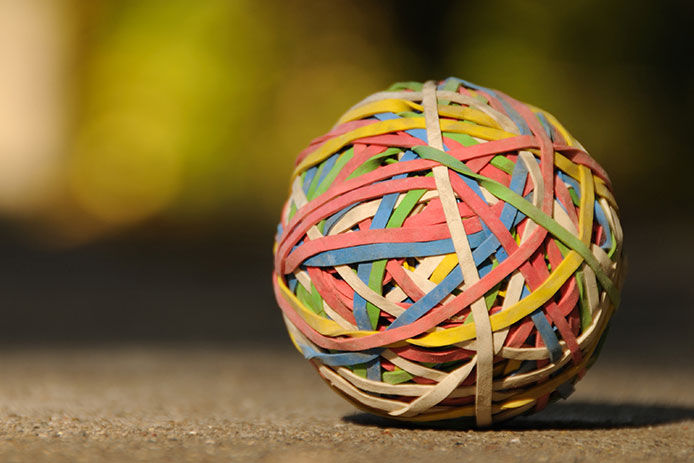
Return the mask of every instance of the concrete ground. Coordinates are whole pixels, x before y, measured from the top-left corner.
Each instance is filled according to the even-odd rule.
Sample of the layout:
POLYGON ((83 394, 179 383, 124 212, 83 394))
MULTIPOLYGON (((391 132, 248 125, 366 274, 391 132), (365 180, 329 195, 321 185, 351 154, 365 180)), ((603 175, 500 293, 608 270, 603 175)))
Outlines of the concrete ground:
POLYGON ((279 462, 409 462, 425 460, 437 462, 485 461, 495 462, 592 461, 654 462, 694 460, 694 372, 666 364, 645 369, 637 364, 611 359, 608 353, 585 377, 571 398, 532 417, 517 419, 493 430, 477 431, 454 425, 412 427, 359 413, 325 386, 306 362, 284 346, 273 349, 176 347, 172 348, 103 347, 94 349, 6 348, 0 352, 0 461, 101 462, 121 461, 174 462, 200 461, 279 462))

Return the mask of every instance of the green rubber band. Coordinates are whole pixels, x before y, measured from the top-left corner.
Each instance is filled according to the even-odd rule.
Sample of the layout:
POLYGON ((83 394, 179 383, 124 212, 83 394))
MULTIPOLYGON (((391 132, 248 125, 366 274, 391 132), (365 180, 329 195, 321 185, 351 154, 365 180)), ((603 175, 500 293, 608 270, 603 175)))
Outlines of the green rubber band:
POLYGON ((475 179, 493 195, 502 200, 512 205, 532 220, 545 229, 570 248, 578 253, 594 271, 598 280, 606 291, 612 302, 618 307, 621 296, 610 279, 602 270, 599 263, 590 250, 582 241, 561 226, 553 219, 524 198, 498 182, 473 172, 463 163, 449 154, 430 146, 418 146, 412 149, 423 158, 436 161, 459 173, 475 179))
POLYGON ((514 169, 515 165, 512 161, 505 157, 500 155, 496 155, 490 162, 490 164, 505 172, 510 175, 511 175, 514 169))
POLYGON ((358 167, 348 176, 346 180, 352 179, 370 172, 378 168, 381 164, 381 159, 387 157, 388 157, 399 153, 403 151, 399 148, 389 148, 384 151, 378 154, 373 156, 366 161, 358 167))
POLYGON ((327 191, 346 164, 348 162, 353 158, 354 152, 353 146, 351 147, 343 153, 342 153, 331 170, 325 177, 323 181, 314 193, 311 199, 319 196, 327 191))
POLYGON ((406 382, 411 380, 415 376, 402 369, 397 369, 393 371, 387 371, 383 372, 382 377, 383 381, 390 384, 398 384, 406 382))

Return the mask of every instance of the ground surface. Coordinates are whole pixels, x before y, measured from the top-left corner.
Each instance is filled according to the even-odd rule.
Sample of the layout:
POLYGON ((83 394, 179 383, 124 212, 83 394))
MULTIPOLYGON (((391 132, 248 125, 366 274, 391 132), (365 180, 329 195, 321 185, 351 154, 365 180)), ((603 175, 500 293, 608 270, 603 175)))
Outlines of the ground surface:
POLYGON ((499 428, 483 432, 460 428, 413 428, 360 414, 326 387, 299 355, 284 348, 251 353, 248 349, 216 348, 132 348, 6 349, 0 352, 0 461, 117 461, 180 462, 191 461, 290 462, 354 461, 405 462, 426 460, 434 462, 491 461, 497 462, 588 461, 692 461, 694 457, 694 372, 666 365, 643 369, 604 357, 586 376, 572 397, 533 417, 515 420, 499 428))

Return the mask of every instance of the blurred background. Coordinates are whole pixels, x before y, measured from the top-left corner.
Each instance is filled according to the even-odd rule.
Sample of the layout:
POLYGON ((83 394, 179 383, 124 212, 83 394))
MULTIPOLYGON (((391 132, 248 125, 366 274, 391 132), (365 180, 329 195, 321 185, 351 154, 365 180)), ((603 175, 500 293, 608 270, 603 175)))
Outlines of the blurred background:
POLYGON ((96 343, 252 345, 274 343, 289 348, 270 284, 272 241, 295 155, 314 137, 324 133, 348 106, 396 81, 457 76, 504 92, 553 112, 611 174, 624 223, 631 270, 605 355, 636 361, 652 359, 675 363, 694 354, 690 337, 693 308, 690 187, 694 91, 693 9, 691 2, 612 2, 601 0, 550 1, 432 2, 425 10, 420 2, 401 1, 103 0, 0 0, 0 342, 8 348, 21 345, 92 345, 96 343))

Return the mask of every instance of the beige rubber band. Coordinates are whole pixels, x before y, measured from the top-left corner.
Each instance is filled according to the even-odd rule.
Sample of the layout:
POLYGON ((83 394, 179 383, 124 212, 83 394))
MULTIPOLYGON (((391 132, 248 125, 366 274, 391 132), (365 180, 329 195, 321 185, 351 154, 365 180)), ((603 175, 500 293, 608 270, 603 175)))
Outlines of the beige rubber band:
MULTIPOLYGON (((477 340, 475 412, 477 426, 489 426, 492 422, 492 410, 493 340, 489 316, 484 298, 481 298, 471 304, 472 315, 475 323, 477 340)), ((441 165, 433 168, 434 177, 448 226, 466 286, 479 281, 479 276, 459 213, 456 198, 450 182, 449 171, 446 166, 441 165)), ((437 110, 437 98, 436 85, 433 81, 429 81, 424 84, 422 93, 428 143, 432 147, 443 150, 443 145, 437 110)), ((464 369, 467 364, 456 369, 451 381, 458 380, 453 389, 466 378, 459 374, 472 371, 472 367, 464 369)))

